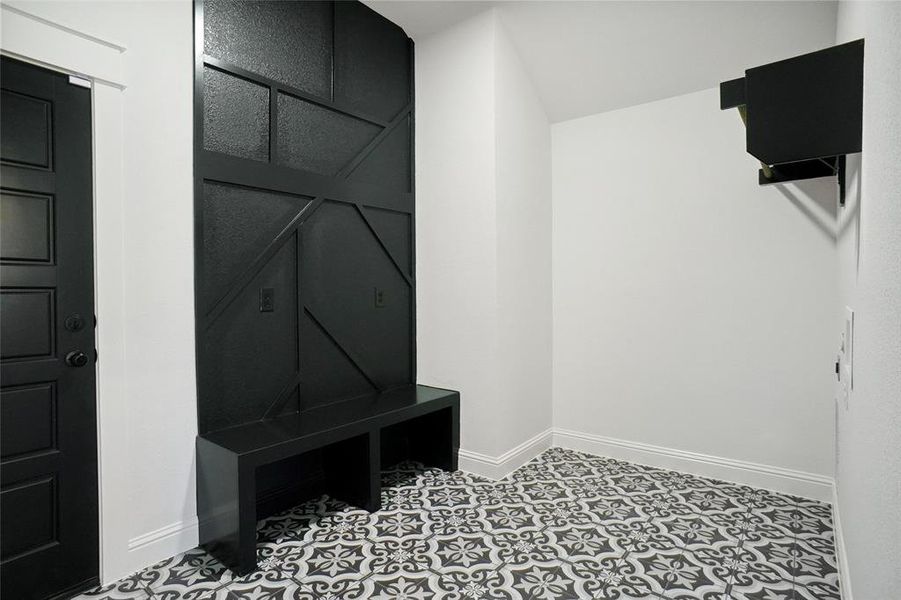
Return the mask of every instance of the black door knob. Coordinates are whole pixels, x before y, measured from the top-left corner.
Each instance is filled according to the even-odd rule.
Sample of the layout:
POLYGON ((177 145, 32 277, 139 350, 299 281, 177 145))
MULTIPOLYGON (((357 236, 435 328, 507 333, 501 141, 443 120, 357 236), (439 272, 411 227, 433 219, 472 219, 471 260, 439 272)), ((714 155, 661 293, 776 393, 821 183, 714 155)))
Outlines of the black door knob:
POLYGON ((84 352, 78 351, 72 351, 67 354, 65 358, 66 363, 71 367, 84 367, 88 362, 88 356, 84 352))

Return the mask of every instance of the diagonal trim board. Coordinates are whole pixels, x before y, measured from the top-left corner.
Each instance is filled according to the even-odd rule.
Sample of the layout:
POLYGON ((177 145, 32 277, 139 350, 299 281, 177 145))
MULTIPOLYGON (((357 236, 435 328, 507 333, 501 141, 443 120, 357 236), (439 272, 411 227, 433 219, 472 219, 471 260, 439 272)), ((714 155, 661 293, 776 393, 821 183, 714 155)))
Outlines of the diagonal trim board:
MULTIPOLYGON (((230 284, 228 289, 214 303, 203 319, 204 323, 203 328, 208 329, 228 308, 255 276, 281 247, 316 211, 326 198, 320 196, 314 198, 298 211, 286 224, 280 233, 260 247, 248 251, 246 255, 255 257, 230 284)), ((407 105, 369 143, 336 174, 336 179, 346 179, 390 134, 411 113, 412 105, 407 105)), ((363 213, 360 203, 354 202, 361 217, 367 225, 371 232, 407 283, 411 283, 410 277, 400 267, 397 259, 389 249, 363 213)))
MULTIPOLYGON (((241 261, 244 265, 204 315, 199 320, 199 329, 207 333, 222 316, 228 313, 231 307, 236 306, 235 301, 288 241, 298 239, 302 227, 328 198, 321 193, 304 195, 276 190, 263 186, 260 190, 288 195, 307 201, 304 205, 287 215, 285 223, 270 230, 279 232, 274 237, 264 236, 245 251, 241 261)), ((380 390, 386 387, 364 366, 360 357, 337 339, 333 328, 323 323, 324 313, 314 309, 302 302, 302 310, 375 389, 380 390)), ((390 135, 411 113, 413 104, 408 104, 334 176, 339 179, 347 179, 390 135)), ((413 287, 412 276, 402 268, 397 258, 363 210, 365 202, 335 200, 352 205, 368 231, 408 287, 413 287)), ((303 379, 302 373, 297 371, 284 384, 277 395, 269 403, 259 418, 273 417, 281 411, 303 379)), ((206 177, 203 181, 220 182, 217 177, 206 177)), ((232 185, 245 186, 245 183, 223 182, 232 185)))
POLYGON ((298 370, 288 383, 284 386, 280 392, 267 408, 263 415, 263 419, 274 417, 282 410, 293 392, 295 391, 302 381, 302 375, 298 370))
POLYGON ((320 196, 311 200, 292 216, 288 222, 274 238, 267 242, 261 250, 252 249, 245 254, 255 256, 252 262, 241 270, 239 275, 234 279, 225 292, 212 306, 203 318, 203 329, 208 331, 215 322, 232 304, 239 295, 287 242, 293 238, 302 224, 324 201, 320 196))
POLYGON ((261 86, 270 88, 270 93, 272 101, 280 94, 288 95, 303 101, 381 127, 386 127, 387 121, 359 111, 326 98, 309 93, 301 89, 252 71, 243 68, 228 61, 203 53, 202 58, 203 65, 261 86))
POLYGON ((378 244, 397 271, 407 284, 412 287, 412 281, 410 276, 401 266, 398 260, 381 237, 371 221, 365 213, 362 206, 356 203, 355 207, 359 215, 378 244))
POLYGON ((316 311, 308 305, 304 305, 304 312, 311 318, 313 322, 328 339, 332 341, 336 347, 371 385, 377 390, 384 390, 387 386, 381 382, 367 370, 363 368, 361 359, 353 352, 348 347, 348 343, 342 343, 336 337, 334 331, 334 327, 329 328, 323 321, 324 311, 316 311))

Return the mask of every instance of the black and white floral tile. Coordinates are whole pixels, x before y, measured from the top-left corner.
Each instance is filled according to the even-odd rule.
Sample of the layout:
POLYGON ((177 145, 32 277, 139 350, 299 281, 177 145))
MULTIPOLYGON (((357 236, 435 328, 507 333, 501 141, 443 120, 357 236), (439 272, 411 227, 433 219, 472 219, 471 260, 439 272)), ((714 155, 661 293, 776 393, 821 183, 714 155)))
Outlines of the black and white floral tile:
POLYGON ((840 598, 830 506, 814 501, 554 447, 498 483, 463 472, 447 473, 405 463, 383 473, 383 509, 372 514, 324 496, 258 523, 258 572, 239 578, 201 549, 193 549, 113 584, 79 596, 78 600, 98 599, 123 600, 480 600, 658 599, 685 600, 836 600, 840 598))

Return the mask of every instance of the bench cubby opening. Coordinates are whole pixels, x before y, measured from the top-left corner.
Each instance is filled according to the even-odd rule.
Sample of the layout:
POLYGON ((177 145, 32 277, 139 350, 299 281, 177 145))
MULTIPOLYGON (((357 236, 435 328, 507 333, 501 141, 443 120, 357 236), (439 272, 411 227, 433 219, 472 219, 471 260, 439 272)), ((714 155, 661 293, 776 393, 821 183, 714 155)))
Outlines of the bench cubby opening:
POLYGON ((381 468, 387 468, 407 460, 419 462, 426 466, 454 472, 457 468, 455 445, 458 435, 455 430, 454 407, 448 407, 443 409, 385 427, 381 431, 380 439, 381 457, 381 468))
POLYGON ((372 512, 380 508, 381 466, 391 461, 416 460, 429 467, 456 470, 459 441, 459 392, 424 386, 407 386, 365 398, 358 398, 308 411, 203 434, 197 437, 197 492, 200 541, 216 557, 240 576, 256 569, 256 526, 258 518, 288 501, 302 501, 302 495, 323 492, 337 499, 372 512), (283 478, 281 498, 278 484, 279 478, 283 478), (258 493, 258 489, 276 490, 270 493, 258 493))

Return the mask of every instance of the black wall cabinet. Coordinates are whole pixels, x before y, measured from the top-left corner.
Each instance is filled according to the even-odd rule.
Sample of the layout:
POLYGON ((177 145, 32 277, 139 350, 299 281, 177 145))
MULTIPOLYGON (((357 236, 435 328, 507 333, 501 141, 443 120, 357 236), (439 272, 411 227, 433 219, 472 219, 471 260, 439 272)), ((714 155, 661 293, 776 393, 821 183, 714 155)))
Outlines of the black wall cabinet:
POLYGON ((308 410, 415 382, 413 131, 412 43, 402 30, 359 2, 255 2, 235 0, 208 0, 195 4, 195 266, 199 430, 201 434, 267 418, 308 410))
POLYGON ((822 50, 746 70, 745 77, 720 83, 721 110, 738 107, 747 126, 746 150, 762 162, 758 177, 760 184, 777 183, 826 176, 837 175, 842 203, 844 198, 845 155, 862 151, 862 117, 864 40, 858 40, 822 50))

